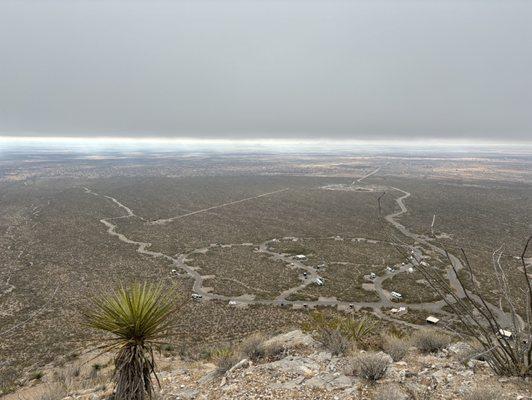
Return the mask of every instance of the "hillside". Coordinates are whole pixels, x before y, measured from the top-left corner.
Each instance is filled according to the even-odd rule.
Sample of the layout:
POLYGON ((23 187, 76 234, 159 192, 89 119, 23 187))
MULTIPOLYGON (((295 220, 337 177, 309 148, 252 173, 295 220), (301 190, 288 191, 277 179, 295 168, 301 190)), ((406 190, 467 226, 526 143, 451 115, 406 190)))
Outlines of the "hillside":
MULTIPOLYGON (((385 375, 375 382, 364 378, 358 368, 361 364, 360 356, 372 352, 354 349, 344 356, 335 356, 310 335, 296 330, 272 337, 264 343, 265 354, 254 361, 244 357, 233 358, 235 364, 225 373, 211 360, 184 360, 178 356, 163 352, 158 358, 160 369, 158 376, 162 385, 156 399, 213 399, 322 399, 326 400, 357 399, 394 400, 405 399, 531 399, 532 387, 529 382, 515 378, 496 377, 483 361, 467 359, 472 350, 466 343, 456 342, 435 353, 422 353, 414 347, 407 348, 405 357, 395 363, 387 353, 376 352, 386 367, 385 375)), ((6 396, 5 400, 25 399, 32 400, 101 400, 110 398, 113 389, 108 380, 112 370, 105 356, 93 361, 87 354, 85 358, 57 367, 45 369, 42 376, 15 392, 6 396)))

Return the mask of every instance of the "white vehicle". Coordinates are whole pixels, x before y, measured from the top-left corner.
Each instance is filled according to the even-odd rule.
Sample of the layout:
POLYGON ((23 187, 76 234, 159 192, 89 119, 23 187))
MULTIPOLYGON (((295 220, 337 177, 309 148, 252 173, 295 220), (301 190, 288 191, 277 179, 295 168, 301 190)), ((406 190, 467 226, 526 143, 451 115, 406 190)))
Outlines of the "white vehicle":
POLYGON ((437 324, 440 320, 437 318, 433 316, 430 316, 426 318, 427 323, 432 324, 437 324))
POLYGON ((172 269, 171 272, 173 274, 177 274, 177 270, 176 269, 172 269))
POLYGON ((295 259, 298 260, 303 261, 307 259, 308 258, 304 255, 301 254, 297 255, 296 254, 295 259))
POLYGON ((402 295, 400 293, 393 291, 392 290, 391 295, 392 297, 396 299, 402 299, 402 295))
POLYGON ((407 312, 407 308, 405 307, 400 307, 398 308, 393 308, 389 311, 392 313, 397 314, 403 314, 407 312))
POLYGON ((428 263, 424 261, 422 261, 419 263, 423 266, 427 267, 428 265, 428 263))
POLYGON ((191 297, 196 300, 202 299, 202 295, 195 293, 193 293, 191 297))
POLYGON ((323 278, 319 277, 317 279, 316 277, 315 283, 320 286, 323 286, 324 284, 323 278))
POLYGON ((513 335, 510 331, 502 329, 499 329, 499 334, 503 337, 507 339, 511 339, 513 335))

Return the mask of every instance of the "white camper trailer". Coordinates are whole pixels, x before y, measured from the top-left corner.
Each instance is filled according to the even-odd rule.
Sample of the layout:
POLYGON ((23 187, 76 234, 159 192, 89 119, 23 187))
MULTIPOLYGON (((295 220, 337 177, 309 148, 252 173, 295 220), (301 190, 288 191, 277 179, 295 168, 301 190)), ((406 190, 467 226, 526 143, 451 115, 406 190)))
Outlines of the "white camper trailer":
POLYGON ((400 293, 393 291, 391 293, 392 298, 397 299, 402 299, 402 295, 400 293))

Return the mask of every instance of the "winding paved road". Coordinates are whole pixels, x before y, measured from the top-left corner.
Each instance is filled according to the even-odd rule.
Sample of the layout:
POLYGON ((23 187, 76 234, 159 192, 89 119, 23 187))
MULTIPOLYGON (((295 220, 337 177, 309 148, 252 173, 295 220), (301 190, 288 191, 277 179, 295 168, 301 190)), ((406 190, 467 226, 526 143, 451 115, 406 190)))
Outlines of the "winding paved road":
MULTIPOLYGON (((124 243, 137 245, 136 251, 147 256, 166 259, 173 264, 173 268, 183 270, 193 281, 193 292, 202 296, 202 300, 212 300, 233 301, 240 305, 258 304, 263 305, 290 306, 296 308, 325 306, 336 307, 340 310, 357 310, 363 308, 371 308, 377 316, 400 323, 406 322, 384 314, 382 309, 403 306, 414 310, 427 311, 431 313, 449 314, 442 309, 446 304, 444 300, 421 303, 404 303, 391 300, 388 292, 382 288, 382 282, 400 273, 406 273, 409 267, 418 267, 418 257, 414 257, 410 263, 396 265, 396 271, 377 277, 374 281, 374 288, 379 297, 379 301, 371 302, 352 302, 340 301, 335 298, 320 298, 315 301, 302 301, 286 300, 292 295, 314 283, 320 274, 315 268, 297 260, 292 256, 270 250, 270 244, 276 239, 271 239, 259 244, 257 252, 269 255, 274 260, 281 260, 290 268, 307 272, 307 278, 302 280, 301 284, 287 289, 282 292, 273 300, 256 300, 253 295, 244 295, 237 297, 213 293, 202 284, 207 277, 201 275, 197 270, 186 263, 188 256, 199 253, 205 253, 213 245, 173 257, 163 253, 149 250, 151 243, 132 240, 117 231, 117 225, 110 221, 121 218, 138 218, 132 210, 111 196, 101 195, 85 187, 87 193, 110 200, 127 213, 123 216, 111 218, 104 218, 99 221, 106 226, 108 234, 117 238, 124 243)), ((398 217, 408 212, 407 208, 404 202, 412 194, 399 188, 391 187, 394 191, 398 191, 401 195, 394 200, 400 209, 385 216, 385 220, 404 235, 441 255, 446 256, 445 250, 431 242, 430 238, 412 232, 398 221, 398 217)), ((285 189, 266 193, 188 213, 176 217, 154 221, 150 224, 163 224, 181 218, 223 207, 283 192, 290 189, 285 189)), ((447 278, 451 286, 462 299, 465 295, 450 265, 447 274, 447 278)), ((509 316, 497 307, 490 305, 491 309, 500 319, 504 325, 510 323, 509 316)), ((450 254, 449 258, 458 272, 464 267, 458 258, 450 254)), ((416 255, 421 257, 421 245, 416 245, 409 248, 416 255)), ((359 179, 358 182, 378 172, 378 169, 359 179)), ((225 245, 229 246, 250 245, 248 243, 225 245)), ((372 239, 358 238, 357 239, 370 241, 372 239)))

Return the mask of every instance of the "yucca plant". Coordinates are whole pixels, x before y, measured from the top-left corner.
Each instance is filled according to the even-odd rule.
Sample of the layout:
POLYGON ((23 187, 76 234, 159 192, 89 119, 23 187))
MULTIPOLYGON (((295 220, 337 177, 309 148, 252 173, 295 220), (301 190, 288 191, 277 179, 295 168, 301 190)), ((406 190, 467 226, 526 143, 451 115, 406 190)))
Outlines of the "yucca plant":
POLYGON ((170 316, 176 311, 175 294, 158 285, 136 283, 128 287, 121 287, 108 293, 102 294, 91 299, 90 305, 83 313, 86 323, 90 327, 110 334, 101 340, 103 344, 96 347, 103 352, 116 352, 114 377, 116 385, 115 390, 115 400, 140 400, 151 399, 154 393, 152 376, 158 381, 155 371, 155 365, 153 349, 161 344, 161 340, 168 335, 171 322, 170 316))

